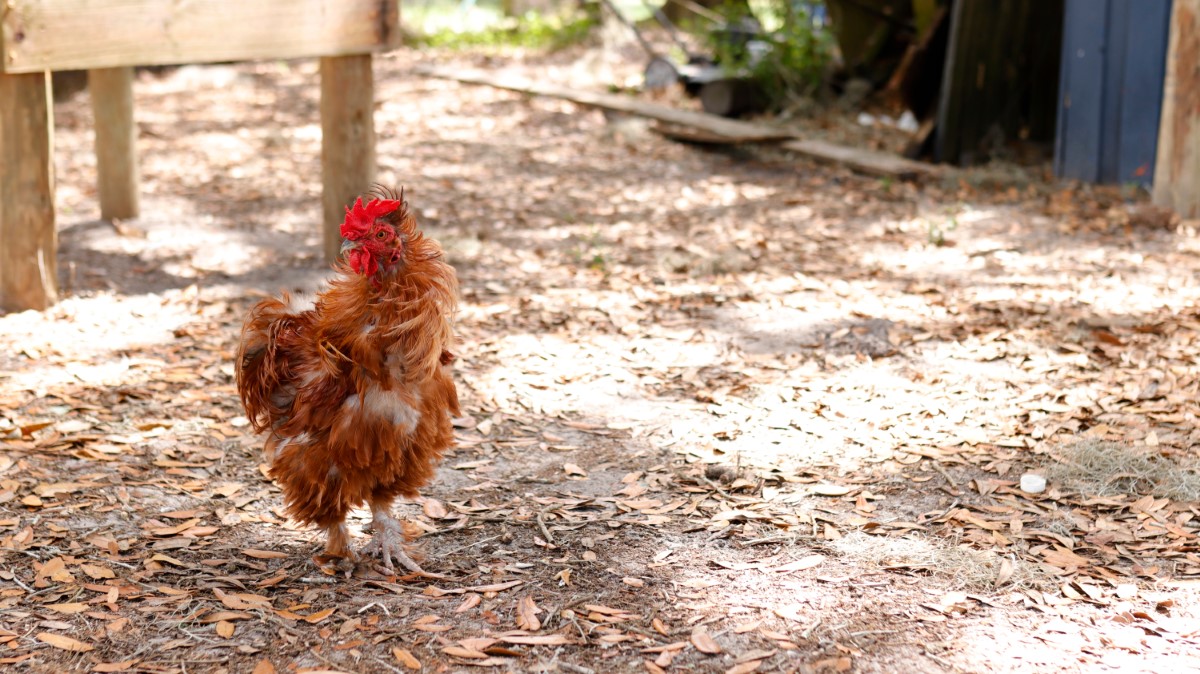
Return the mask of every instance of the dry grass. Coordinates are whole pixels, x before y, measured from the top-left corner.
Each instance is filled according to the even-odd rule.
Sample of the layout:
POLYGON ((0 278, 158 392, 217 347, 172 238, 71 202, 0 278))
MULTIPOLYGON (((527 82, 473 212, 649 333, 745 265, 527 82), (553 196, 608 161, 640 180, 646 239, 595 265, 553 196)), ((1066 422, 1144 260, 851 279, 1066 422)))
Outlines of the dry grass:
POLYGON ((1085 440, 1064 447, 1054 453, 1057 463, 1047 467, 1046 477, 1070 489, 1097 496, 1112 496, 1121 494, 1140 495, 1152 495, 1180 501, 1192 501, 1200 499, 1200 473, 1194 464, 1180 464, 1168 458, 1122 443, 1085 440))
POLYGON ((989 550, 979 550, 955 544, 951 541, 918 536, 896 537, 875 536, 859 532, 854 532, 840 539, 830 542, 828 547, 839 556, 854 563, 874 566, 880 568, 904 568, 923 571, 944 582, 951 588, 980 592, 991 591, 1004 587, 1040 587, 1048 576, 1037 566, 1016 558, 1007 558, 989 550))

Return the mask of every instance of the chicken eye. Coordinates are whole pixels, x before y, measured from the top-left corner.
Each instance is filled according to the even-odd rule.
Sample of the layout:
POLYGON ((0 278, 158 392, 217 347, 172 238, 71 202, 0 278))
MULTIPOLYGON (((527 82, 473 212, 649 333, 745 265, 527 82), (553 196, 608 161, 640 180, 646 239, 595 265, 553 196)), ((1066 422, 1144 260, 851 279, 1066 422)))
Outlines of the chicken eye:
POLYGON ((385 230, 381 230, 377 232, 376 237, 377 239, 382 240, 386 238, 386 232, 385 230))

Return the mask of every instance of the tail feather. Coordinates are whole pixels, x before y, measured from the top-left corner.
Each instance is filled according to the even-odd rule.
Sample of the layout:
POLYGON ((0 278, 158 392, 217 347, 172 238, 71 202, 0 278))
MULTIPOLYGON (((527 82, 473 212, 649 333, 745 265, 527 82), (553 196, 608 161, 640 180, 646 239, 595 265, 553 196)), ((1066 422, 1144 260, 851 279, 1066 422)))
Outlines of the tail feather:
POLYGON ((269 298, 262 300, 251 309, 244 324, 236 360, 236 375, 238 392, 252 426, 258 433, 271 428, 287 417, 295 393, 290 363, 285 349, 279 346, 296 332, 305 312, 294 309, 289 295, 285 294, 281 299, 269 298))

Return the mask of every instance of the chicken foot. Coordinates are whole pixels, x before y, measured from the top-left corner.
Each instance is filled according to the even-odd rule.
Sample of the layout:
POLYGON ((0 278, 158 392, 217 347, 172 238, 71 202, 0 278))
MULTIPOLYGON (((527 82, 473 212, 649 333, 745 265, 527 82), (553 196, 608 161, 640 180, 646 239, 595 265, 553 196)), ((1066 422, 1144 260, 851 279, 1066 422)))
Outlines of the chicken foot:
POLYGON ((371 507, 373 519, 370 527, 374 537, 361 549, 361 553, 365 556, 378 554, 387 572, 394 573, 394 562, 415 573, 423 573, 421 567, 407 555, 403 548, 405 538, 401 523, 390 514, 390 506, 385 503, 372 503, 371 507))

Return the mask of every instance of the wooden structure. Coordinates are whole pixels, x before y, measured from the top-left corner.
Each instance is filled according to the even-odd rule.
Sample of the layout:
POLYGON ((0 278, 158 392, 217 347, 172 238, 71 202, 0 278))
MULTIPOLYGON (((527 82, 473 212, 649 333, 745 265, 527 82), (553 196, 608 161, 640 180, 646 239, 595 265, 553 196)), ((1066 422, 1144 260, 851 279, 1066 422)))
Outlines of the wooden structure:
POLYGON ((1153 202, 1173 209, 1185 218, 1200 218, 1200 0, 1174 0, 1166 62, 1166 73, 1153 192, 1153 202))
POLYGON ((988 155, 989 146, 1016 139, 1048 142, 1054 137, 1059 65, 1059 49, 1063 18, 1063 0, 1012 0, 1008 2, 973 2, 962 0, 952 3, 949 36, 936 116, 935 160, 967 165, 974 164, 988 155))
POLYGON ((87 69, 95 114, 101 214, 106 219, 135 217, 138 213, 138 179, 132 97, 133 66, 321 56, 321 94, 324 232, 326 258, 335 258, 340 243, 336 226, 343 214, 343 206, 369 187, 375 171, 371 54, 399 44, 398 0, 257 0, 253 2, 145 0, 6 0, 0 4, 0 311, 43 309, 56 301, 56 250, 53 161, 53 127, 50 79, 52 70, 87 69))
POLYGON ((564 99, 582 105, 641 116, 661 123, 655 130, 667 136, 691 142, 721 144, 782 141, 783 148, 820 161, 842 165, 863 173, 901 179, 913 179, 937 174, 935 166, 876 151, 844 147, 818 140, 796 139, 794 132, 776 126, 726 118, 708 113, 679 109, 666 105, 640 100, 623 95, 582 90, 529 80, 521 77, 442 67, 419 66, 413 69, 415 74, 499 88, 523 93, 564 99))

